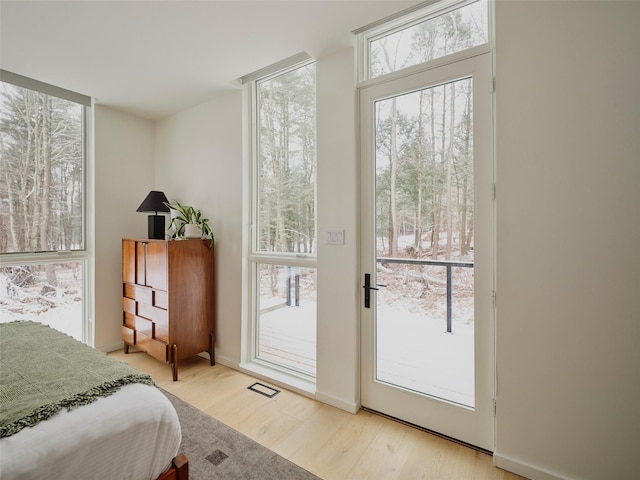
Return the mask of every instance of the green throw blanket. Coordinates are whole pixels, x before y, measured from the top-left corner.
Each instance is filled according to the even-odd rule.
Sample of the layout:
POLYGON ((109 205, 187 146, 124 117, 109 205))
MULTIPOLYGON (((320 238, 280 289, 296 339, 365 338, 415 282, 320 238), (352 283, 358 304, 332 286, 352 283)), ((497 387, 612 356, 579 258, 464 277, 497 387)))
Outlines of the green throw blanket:
POLYGON ((9 323, 0 323, 0 438, 12 435, 26 427, 30 427, 53 416, 63 408, 71 409, 94 402, 99 397, 105 397, 114 393, 124 385, 134 383, 155 384, 149 376, 141 373, 124 363, 109 358, 105 354, 47 326, 33 322, 20 321, 9 323))

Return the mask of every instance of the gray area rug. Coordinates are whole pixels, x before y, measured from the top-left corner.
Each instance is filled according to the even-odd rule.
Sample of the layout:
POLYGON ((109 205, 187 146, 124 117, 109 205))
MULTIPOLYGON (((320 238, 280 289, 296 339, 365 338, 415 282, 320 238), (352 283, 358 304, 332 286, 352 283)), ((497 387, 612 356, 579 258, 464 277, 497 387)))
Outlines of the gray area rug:
POLYGON ((181 422, 182 434, 181 452, 185 454, 189 461, 189 480, 207 480, 211 479, 240 480, 321 480, 314 475, 240 433, 171 394, 162 390, 174 406, 181 422))

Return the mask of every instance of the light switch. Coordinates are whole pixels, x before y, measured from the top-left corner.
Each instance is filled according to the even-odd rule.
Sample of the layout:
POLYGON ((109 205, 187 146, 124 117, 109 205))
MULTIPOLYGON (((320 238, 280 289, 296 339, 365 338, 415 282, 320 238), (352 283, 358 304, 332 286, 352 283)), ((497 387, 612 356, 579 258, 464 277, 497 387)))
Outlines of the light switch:
POLYGON ((326 244, 331 245, 344 245, 344 236, 345 230, 327 230, 326 235, 326 244))

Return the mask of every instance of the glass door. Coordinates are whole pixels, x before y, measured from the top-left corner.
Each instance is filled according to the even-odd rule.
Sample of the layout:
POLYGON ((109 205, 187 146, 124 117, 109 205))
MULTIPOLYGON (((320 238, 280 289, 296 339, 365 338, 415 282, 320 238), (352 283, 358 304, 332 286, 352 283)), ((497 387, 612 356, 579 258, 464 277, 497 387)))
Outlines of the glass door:
POLYGON ((486 54, 362 89, 360 95, 363 181, 362 190, 362 273, 363 283, 362 328, 362 406, 369 408, 489 450, 493 449, 493 349, 492 332, 493 306, 492 205, 491 64, 490 55, 486 54))

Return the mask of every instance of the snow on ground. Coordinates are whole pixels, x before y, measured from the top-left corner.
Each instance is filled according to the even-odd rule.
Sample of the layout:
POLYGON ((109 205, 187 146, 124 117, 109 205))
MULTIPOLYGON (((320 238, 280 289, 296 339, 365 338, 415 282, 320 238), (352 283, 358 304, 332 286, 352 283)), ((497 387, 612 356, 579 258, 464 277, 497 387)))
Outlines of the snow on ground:
MULTIPOLYGON (((438 398, 472 407, 474 403, 474 314, 473 295, 474 281, 473 268, 452 268, 452 333, 446 333, 446 267, 399 264, 384 264, 377 274, 377 282, 387 285, 371 295, 377 303, 376 364, 377 380, 438 398)), ((316 370, 316 318, 315 283, 301 283, 301 305, 286 307, 282 284, 278 295, 271 296, 266 282, 260 298, 259 332, 260 336, 259 357, 313 375, 316 370)), ((399 237, 399 247, 403 254, 413 241, 412 234, 399 237)))
POLYGON ((407 304, 397 301, 390 304, 383 304, 378 306, 376 347, 377 355, 377 380, 397 386, 468 406, 474 406, 474 324, 463 317, 453 318, 452 333, 446 333, 446 312, 416 312, 407 304))
MULTIPOLYGON (((473 298, 455 299, 453 310, 452 333, 446 333, 446 298, 432 302, 429 309, 420 308, 420 303, 412 296, 408 299, 393 295, 393 299, 386 299, 383 289, 378 292, 377 371, 377 380, 468 406, 474 406, 474 343, 473 298)), ((299 307, 286 307, 278 297, 265 297, 261 299, 261 306, 269 305, 276 308, 265 310, 260 317, 260 357, 314 375, 316 367, 316 303, 303 298, 299 307)))
POLYGON ((0 273, 0 322, 4 323, 21 320, 28 320, 43 323, 71 336, 79 341, 83 340, 83 303, 79 293, 81 289, 60 288, 45 295, 41 295, 41 284, 24 288, 17 288, 7 283, 7 277, 0 273))

